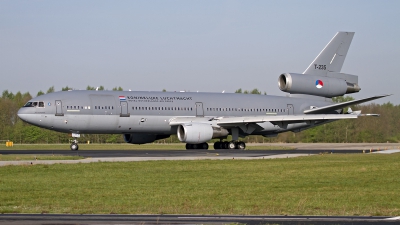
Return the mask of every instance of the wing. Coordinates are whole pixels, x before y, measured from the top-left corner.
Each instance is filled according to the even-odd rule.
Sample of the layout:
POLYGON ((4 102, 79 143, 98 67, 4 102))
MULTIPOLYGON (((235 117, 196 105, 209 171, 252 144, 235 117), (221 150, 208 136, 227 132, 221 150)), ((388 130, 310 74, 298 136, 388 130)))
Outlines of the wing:
POLYGON ((327 106, 305 110, 304 114, 296 115, 280 115, 276 116, 272 115, 263 116, 231 117, 180 117, 172 118, 169 122, 169 126, 176 126, 181 124, 196 123, 206 123, 212 126, 218 126, 229 129, 235 127, 239 127, 245 132, 251 134, 255 129, 262 128, 257 124, 269 122, 282 128, 286 129, 289 124, 301 123, 305 123, 312 125, 318 122, 331 120, 350 119, 354 119, 360 116, 380 116, 376 114, 363 114, 359 111, 352 112, 348 114, 322 114, 324 113, 331 112, 351 105, 360 104, 369 101, 388 96, 390 95, 380 95, 367 98, 334 104, 327 106))

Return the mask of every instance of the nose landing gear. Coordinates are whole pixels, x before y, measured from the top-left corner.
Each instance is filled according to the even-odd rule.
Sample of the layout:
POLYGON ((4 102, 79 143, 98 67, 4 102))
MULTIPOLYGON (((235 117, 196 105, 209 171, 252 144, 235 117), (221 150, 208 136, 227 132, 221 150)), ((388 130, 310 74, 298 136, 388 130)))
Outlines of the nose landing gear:
POLYGON ((77 151, 79 148, 77 138, 81 137, 80 136, 80 134, 78 133, 72 133, 72 137, 74 137, 74 139, 71 144, 70 147, 71 150, 73 151, 77 151))
POLYGON ((78 142, 76 139, 71 143, 70 148, 72 151, 77 151, 79 149, 78 142))

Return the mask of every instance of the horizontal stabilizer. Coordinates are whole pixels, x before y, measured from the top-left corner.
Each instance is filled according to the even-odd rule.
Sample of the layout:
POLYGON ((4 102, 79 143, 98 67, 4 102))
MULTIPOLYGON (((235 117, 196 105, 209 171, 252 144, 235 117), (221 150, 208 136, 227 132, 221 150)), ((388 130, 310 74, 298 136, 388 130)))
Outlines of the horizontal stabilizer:
POLYGON ((349 101, 335 104, 317 108, 312 109, 303 111, 306 114, 321 114, 331 112, 335 110, 337 110, 353 105, 355 105, 370 101, 384 97, 389 96, 391 95, 377 95, 379 96, 375 96, 362 99, 349 101))

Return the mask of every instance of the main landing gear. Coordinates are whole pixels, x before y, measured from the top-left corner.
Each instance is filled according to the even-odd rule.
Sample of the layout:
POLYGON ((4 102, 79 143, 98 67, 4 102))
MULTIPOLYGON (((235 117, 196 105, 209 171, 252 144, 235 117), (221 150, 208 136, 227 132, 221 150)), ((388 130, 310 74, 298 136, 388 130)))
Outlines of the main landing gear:
POLYGON ((238 141, 240 142, 235 141, 231 141, 231 142, 226 141, 222 142, 223 141, 219 141, 214 143, 214 149, 239 149, 244 150, 246 146, 244 142, 238 141))
MULTIPOLYGON (((244 150, 246 146, 244 142, 230 141, 232 142, 224 141, 226 142, 219 141, 214 143, 214 149, 239 149, 244 150)), ((187 150, 192 149, 208 149, 209 147, 210 146, 206 143, 201 143, 199 144, 186 144, 186 148, 187 150)))
POLYGON ((190 149, 208 149, 209 146, 208 143, 202 143, 198 144, 186 144, 186 148, 187 150, 190 149))

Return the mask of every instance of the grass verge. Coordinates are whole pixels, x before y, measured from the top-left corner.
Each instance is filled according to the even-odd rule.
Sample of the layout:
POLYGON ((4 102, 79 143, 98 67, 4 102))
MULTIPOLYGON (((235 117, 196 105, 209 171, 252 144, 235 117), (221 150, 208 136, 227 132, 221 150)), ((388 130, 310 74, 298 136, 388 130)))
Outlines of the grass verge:
POLYGON ((82 159, 85 157, 77 156, 73 156, 53 155, 26 155, 20 154, 12 155, 14 154, 8 155, 1 155, 0 153, 0 161, 25 161, 30 160, 28 161, 35 160, 75 160, 82 159))
POLYGON ((0 213, 93 213, 108 214, 112 213, 133 214, 232 214, 255 215, 335 215, 398 216, 400 212, 400 194, 398 187, 400 180, 400 154, 385 155, 381 154, 330 154, 297 158, 260 160, 233 160, 159 161, 116 163, 66 164, 23 166, 12 166, 0 167, 0 213))

